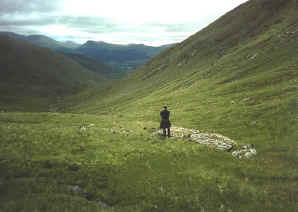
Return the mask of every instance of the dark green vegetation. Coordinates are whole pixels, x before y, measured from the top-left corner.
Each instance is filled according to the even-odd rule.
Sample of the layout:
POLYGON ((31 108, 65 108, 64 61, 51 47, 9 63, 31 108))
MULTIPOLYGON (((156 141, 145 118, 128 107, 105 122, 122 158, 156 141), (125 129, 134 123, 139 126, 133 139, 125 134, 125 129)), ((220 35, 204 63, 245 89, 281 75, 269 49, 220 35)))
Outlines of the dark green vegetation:
POLYGON ((0 32, 0 35, 3 35, 11 37, 18 39, 24 40, 40 47, 46 47, 54 50, 65 49, 70 49, 68 50, 74 49, 79 47, 80 45, 70 41, 63 42, 59 42, 49 37, 42 35, 32 35, 28 36, 20 35, 15 33, 9 32, 0 32))
POLYGON ((142 44, 119 45, 102 42, 89 41, 75 50, 80 53, 81 53, 110 65, 116 68, 121 69, 127 72, 131 72, 142 65, 161 52, 172 45, 166 45, 158 47, 147 46, 142 44))
POLYGON ((106 70, 110 69, 111 73, 106 74, 106 77, 111 79, 116 78, 122 78, 126 73, 135 71, 135 69, 139 67, 161 52, 165 49, 170 47, 172 44, 156 47, 148 46, 141 44, 120 45, 101 42, 89 41, 82 45, 69 41, 63 42, 59 42, 53 39, 43 35, 35 35, 25 36, 10 32, 0 32, 0 35, 3 35, 18 39, 24 40, 33 44, 40 47, 46 47, 58 52, 63 53, 75 60, 82 65, 88 68, 92 67, 92 71, 97 72, 95 68, 96 64, 101 67, 104 66, 106 70))
POLYGON ((63 54, 68 57, 69 57, 80 64, 80 65, 89 70, 93 72, 98 73, 102 75, 108 79, 117 79, 122 78, 125 74, 125 72, 107 65, 106 65, 91 58, 83 55, 82 54, 62 53, 63 54))
POLYGON ((56 53, 49 49, 37 47, 24 41, 5 36, 0 36, 0 68, 0 102, 1 100, 0 110, 43 111, 48 111, 49 107, 49 104, 57 101, 64 96, 72 94, 77 92, 81 89, 95 84, 104 80, 103 76, 88 70, 80 65, 76 62, 61 54, 56 53))
POLYGON ((25 40, 31 43, 41 47, 45 47, 50 48, 54 50, 61 48, 74 49, 79 47, 81 45, 68 41, 70 42, 59 42, 53 39, 43 35, 31 35, 25 37, 25 40))
POLYGON ((0 210, 6 211, 96 211, 120 211, 211 211, 263 211, 267 212, 298 211, 298 170, 297 115, 298 33, 298 8, 296 0, 252 0, 232 11, 200 32, 180 44, 168 49, 125 79, 111 82, 96 88, 88 88, 78 94, 69 96, 54 106, 56 110, 63 113, 23 113, 13 112, 0 114, 0 202, 0 210), (168 104, 172 114, 172 121, 175 125, 220 133, 233 139, 240 144, 254 143, 258 152, 258 156, 251 160, 236 160, 228 153, 220 152, 192 143, 177 139, 162 139, 150 136, 159 123, 159 112, 163 104, 168 104), (74 193, 69 189, 77 184, 85 192, 74 193), (124 132, 119 134, 113 134, 111 130, 124 132), (109 206, 103 208, 103 202, 109 206))

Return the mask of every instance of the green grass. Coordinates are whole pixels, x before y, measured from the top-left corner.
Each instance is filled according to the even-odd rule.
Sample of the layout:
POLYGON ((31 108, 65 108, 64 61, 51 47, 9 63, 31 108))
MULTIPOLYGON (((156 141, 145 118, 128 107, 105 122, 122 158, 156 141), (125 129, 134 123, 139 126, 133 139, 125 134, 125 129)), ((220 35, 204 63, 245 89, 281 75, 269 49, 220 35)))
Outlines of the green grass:
MULTIPOLYGON (((16 112, 0 113, 0 211, 161 211, 209 211, 213 212, 220 211, 263 211, 261 212, 297 211, 298 206, 297 131, 297 91, 298 45, 297 34, 293 33, 297 27, 296 1, 287 1, 251 0, 184 42, 168 49, 138 70, 122 80, 117 80, 95 87, 90 87, 78 93, 59 100, 57 104, 50 104, 51 111, 59 111, 59 113, 37 113, 32 104, 35 98, 16 98, 14 104, 28 112, 16 112), (239 144, 254 144, 258 152, 257 156, 251 160, 239 160, 232 157, 230 153, 216 151, 194 143, 179 139, 164 139, 151 136, 159 125, 159 112, 164 104, 170 105, 172 123, 176 126, 199 129, 204 132, 216 132, 235 140, 239 144), (70 192, 69 186, 79 185, 84 191, 82 194, 70 192), (113 134, 111 130, 125 130, 134 130, 131 134, 113 134), (95 123, 95 127, 80 130, 80 126, 87 126, 95 123), (103 202, 109 207, 102 207, 97 201, 103 202), (250 23, 247 27, 242 23, 250 23)), ((15 112, 9 102, 0 103, 15 112)), ((51 100, 44 98, 45 104, 51 100)))
POLYGON ((5 36, 0 36, 0 43, 1 47, 0 52, 0 65, 1 69, 0 74, 0 110, 13 111, 49 111, 49 105, 57 101, 64 96, 76 93, 82 89, 98 83, 102 83, 104 79, 101 75, 94 73, 83 67, 78 63, 60 54, 56 53, 49 49, 35 46, 25 41, 5 36))
MULTIPOLYGON (((103 116, 48 113, 2 113, 0 117, 1 144, 0 173, 0 191, 1 211, 113 211, 147 211, 229 211, 278 211, 282 208, 286 211, 295 211, 297 206, 297 177, 296 162, 286 160, 287 169, 281 169, 280 159, 272 157, 269 161, 262 153, 253 160, 236 160, 228 153, 216 151, 197 144, 179 139, 164 139, 157 137, 152 137, 153 127, 158 126, 157 122, 132 121, 114 116, 109 117, 103 116), (85 195, 75 194, 69 189, 69 185, 78 185, 86 191, 85 195), (112 134, 110 129, 120 130, 124 128, 135 131, 130 134, 112 134), (110 206, 104 209, 96 203, 100 200, 110 206), (79 126, 87 126, 91 124, 96 125, 85 130, 80 130, 79 126)), ((285 155, 292 158, 296 154, 293 150, 285 155)))

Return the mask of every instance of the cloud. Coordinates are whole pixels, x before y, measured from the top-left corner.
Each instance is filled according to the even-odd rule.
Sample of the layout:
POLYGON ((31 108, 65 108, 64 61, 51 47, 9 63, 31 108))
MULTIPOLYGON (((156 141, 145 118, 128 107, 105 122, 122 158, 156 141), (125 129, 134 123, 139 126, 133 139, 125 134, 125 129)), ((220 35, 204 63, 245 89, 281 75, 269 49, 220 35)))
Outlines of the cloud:
POLYGON ((28 17, 26 18, 22 16, 15 17, 9 16, 0 16, 0 27, 3 26, 23 26, 21 27, 28 26, 38 26, 47 25, 55 23, 51 17, 32 18, 28 17))
POLYGON ((0 5, 0 15, 8 14, 21 13, 25 13, 25 14, 34 12, 45 13, 57 10, 61 4, 63 0, 49 0, 51 1, 43 0, 1 0, 0 5))
POLYGON ((212 0, 207 1, 185 0, 183 2, 174 0, 154 0, 150 1, 140 0, 118 1, 120 0, 51 0, 0 0, 0 31, 10 31, 21 34, 43 34, 58 40, 70 40, 82 43, 88 40, 93 40, 117 43, 141 43, 154 45, 165 44, 175 42, 180 42, 201 29, 229 10, 247 0, 228 0, 224 1, 212 0))

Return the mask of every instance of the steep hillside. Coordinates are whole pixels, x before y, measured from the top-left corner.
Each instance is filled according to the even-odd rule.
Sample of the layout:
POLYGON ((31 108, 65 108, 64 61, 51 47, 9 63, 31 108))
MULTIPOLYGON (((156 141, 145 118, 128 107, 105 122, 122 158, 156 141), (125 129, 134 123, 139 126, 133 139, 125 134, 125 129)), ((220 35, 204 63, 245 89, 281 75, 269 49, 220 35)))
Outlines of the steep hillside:
POLYGON ((60 54, 58 54, 49 49, 36 47, 24 41, 5 36, 0 36, 0 56, 0 89, 1 109, 10 110, 26 108, 29 110, 45 110, 50 102, 54 99, 56 100, 63 96, 77 92, 82 88, 96 83, 104 78, 98 74, 89 71, 81 66, 76 62, 60 54))
POLYGON ((91 58, 80 54, 64 53, 63 54, 68 57, 69 57, 74 60, 77 61, 80 65, 93 72, 98 73, 107 78, 108 79, 117 79, 123 77, 125 74, 125 72, 104 64, 104 63, 99 62, 94 59, 91 58))
MULTIPOLYGON (((119 105, 120 112, 128 108, 120 108, 121 103, 127 104, 130 100, 133 106, 137 103, 140 107, 148 108, 148 104, 157 107, 163 104, 167 104, 184 113, 183 107, 193 107, 192 111, 197 112, 200 118, 203 111, 194 109, 215 97, 219 97, 226 102, 232 108, 238 106, 256 107, 264 102, 265 104, 278 103, 274 101, 293 99, 296 91, 297 69, 297 58, 298 52, 297 47, 298 25, 297 2, 293 0, 279 0, 275 1, 265 0, 251 0, 228 13, 206 28, 191 37, 185 41, 166 50, 125 79, 121 81, 121 88, 115 84, 111 84, 112 89, 105 87, 98 89, 109 90, 105 95, 104 104, 119 105), (249 99, 247 103, 242 102, 243 99, 249 99), (231 101, 239 104, 230 104, 231 101)), ((87 110, 93 110, 87 105, 81 106, 87 110)), ((97 101, 100 106, 103 102, 97 101)), ((221 108, 223 102, 218 106, 221 108)))
MULTIPOLYGON (((49 37, 42 35, 35 35, 25 36, 10 32, 0 32, 0 35, 5 35, 13 38, 27 41, 37 46, 49 48, 57 52, 63 53, 69 55, 81 55, 86 58, 87 57, 91 58, 95 60, 100 64, 104 64, 108 67, 109 66, 113 67, 112 73, 108 74, 108 78, 121 78, 126 74, 133 71, 137 68, 144 64, 152 58, 164 50, 172 46, 173 44, 164 45, 159 47, 148 46, 141 44, 119 45, 102 42, 89 41, 82 45, 75 43, 71 41, 61 42, 55 40, 49 37)), ((78 57, 73 57, 73 59, 78 59, 78 57)))
POLYGON ((165 49, 169 47, 169 45, 162 46, 158 47, 146 46, 142 44, 119 45, 102 42, 88 41, 83 45, 78 48, 77 51, 93 58, 97 60, 113 66, 127 71, 128 72, 134 70, 165 49))
MULTIPOLYGON (((240 211, 254 211, 261 207, 256 204, 263 204, 258 192, 265 191, 269 193, 265 196, 266 202, 260 211, 278 211, 283 207, 290 211, 297 206, 297 194, 294 190, 297 186, 298 171, 296 166, 298 145, 297 140, 297 119, 298 109, 297 104, 298 82, 298 8, 296 0, 251 0, 228 13, 209 26, 183 42, 168 49, 143 66, 124 80, 93 90, 86 91, 67 100, 71 105, 61 105, 68 111, 101 114, 112 114, 120 120, 134 120, 139 123, 148 122, 144 129, 150 129, 153 125, 158 126, 159 118, 159 112, 163 105, 167 104, 172 112, 172 119, 173 125, 199 129, 205 132, 216 132, 227 136, 235 140, 240 144, 250 143, 255 145, 258 151, 258 156, 255 161, 246 165, 243 161, 243 167, 234 172, 217 172, 219 176, 232 173, 238 173, 239 186, 251 186, 254 191, 247 199, 255 204, 254 209, 246 210, 244 205, 240 211), (282 199, 280 204, 277 199, 282 199)), ((188 169, 189 173, 205 172, 213 176, 214 166, 209 171, 197 168, 197 164, 188 169)), ((217 167, 225 163, 226 168, 230 167, 229 161, 218 161, 217 167)), ((209 164, 208 160, 203 160, 198 163, 209 164)))

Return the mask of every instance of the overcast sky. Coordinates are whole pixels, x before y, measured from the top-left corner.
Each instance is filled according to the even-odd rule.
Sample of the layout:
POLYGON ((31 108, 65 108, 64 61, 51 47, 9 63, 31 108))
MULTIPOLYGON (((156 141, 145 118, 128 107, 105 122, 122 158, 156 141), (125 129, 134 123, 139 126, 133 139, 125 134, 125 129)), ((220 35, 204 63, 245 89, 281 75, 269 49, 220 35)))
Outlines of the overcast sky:
POLYGON ((9 31, 25 35, 36 34, 43 34, 60 41, 70 40, 79 43, 83 43, 88 40, 103 41, 111 43, 125 44, 132 43, 143 43, 149 45, 159 45, 180 42, 198 31, 229 11, 248 0, 143 0, 128 0, 124 1, 118 0, 0 0, 0 31, 9 31))

